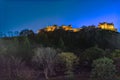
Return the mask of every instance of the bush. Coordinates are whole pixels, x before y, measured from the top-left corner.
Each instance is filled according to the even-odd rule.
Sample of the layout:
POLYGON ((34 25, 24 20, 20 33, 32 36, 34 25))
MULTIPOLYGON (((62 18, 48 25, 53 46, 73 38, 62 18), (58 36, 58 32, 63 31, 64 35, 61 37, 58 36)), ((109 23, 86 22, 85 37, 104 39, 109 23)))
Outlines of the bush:
POLYGON ((93 60, 100 58, 104 56, 105 56, 105 51, 95 46, 96 47, 92 47, 85 50, 80 57, 82 60, 80 61, 89 61, 87 62, 92 63, 93 60))
POLYGON ((115 58, 114 60, 115 66, 116 64, 117 76, 119 76, 120 78, 120 58, 115 58))
POLYGON ((116 72, 115 65, 113 64, 113 60, 112 60, 108 58, 104 57, 105 58, 96 59, 98 60, 93 61, 93 67, 91 75, 91 80, 115 80, 115 76, 116 72))
POLYGON ((118 49, 117 49, 113 51, 110 56, 112 59, 119 58, 120 58, 120 50, 118 49))
POLYGON ((64 52, 60 54, 59 55, 59 56, 61 60, 61 61, 65 63, 67 68, 67 73, 69 73, 67 74, 72 73, 73 67, 74 62, 77 62, 78 59, 77 56, 72 53, 68 52, 64 52))
POLYGON ((39 74, 37 73, 36 72, 36 71, 27 67, 24 62, 23 62, 19 59, 14 58, 14 57, 0 56, 0 80, 33 80, 37 79, 37 78, 39 74))

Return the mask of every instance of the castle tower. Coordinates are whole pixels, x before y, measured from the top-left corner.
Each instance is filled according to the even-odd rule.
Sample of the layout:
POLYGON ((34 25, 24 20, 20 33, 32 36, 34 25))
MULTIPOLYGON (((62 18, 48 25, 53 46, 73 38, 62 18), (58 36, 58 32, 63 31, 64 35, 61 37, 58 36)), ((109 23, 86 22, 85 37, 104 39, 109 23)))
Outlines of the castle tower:
POLYGON ((118 30, 115 28, 113 23, 109 23, 103 22, 104 23, 99 23, 98 28, 107 30, 116 31, 118 30))
POLYGON ((55 25, 51 26, 47 26, 44 30, 48 32, 50 31, 54 31, 56 28, 57 30, 57 26, 53 26, 55 25))

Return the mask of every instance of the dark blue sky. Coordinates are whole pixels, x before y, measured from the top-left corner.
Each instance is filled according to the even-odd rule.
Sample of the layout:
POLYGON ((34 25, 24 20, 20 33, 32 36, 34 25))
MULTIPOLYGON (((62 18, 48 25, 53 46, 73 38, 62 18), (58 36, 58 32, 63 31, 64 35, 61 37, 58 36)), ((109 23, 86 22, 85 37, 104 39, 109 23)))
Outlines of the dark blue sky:
POLYGON ((19 31, 23 29, 32 29, 35 31, 46 26, 55 24, 60 25, 67 25, 72 24, 74 28, 75 27, 80 27, 83 25, 90 25, 95 24, 93 25, 98 25, 99 22, 112 22, 116 25, 114 26, 119 29, 120 32, 120 0, 0 0, 0 32, 14 31, 18 30, 19 31))

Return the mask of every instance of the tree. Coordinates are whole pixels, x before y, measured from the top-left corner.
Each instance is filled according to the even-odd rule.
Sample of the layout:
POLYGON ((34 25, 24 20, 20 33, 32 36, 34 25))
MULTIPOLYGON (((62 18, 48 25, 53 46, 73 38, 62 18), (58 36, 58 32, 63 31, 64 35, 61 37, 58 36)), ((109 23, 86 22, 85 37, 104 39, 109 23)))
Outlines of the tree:
POLYGON ((114 59, 116 58, 120 58, 120 50, 118 49, 117 49, 112 52, 110 57, 114 59))
POLYGON ((53 68, 54 70, 54 64, 57 58, 57 53, 55 49, 47 47, 48 48, 39 48, 35 49, 35 56, 33 57, 33 61, 37 62, 39 65, 40 66, 42 66, 44 73, 46 79, 49 79, 48 75, 52 75, 54 73, 53 68))
POLYGON ((82 53, 80 57, 81 57, 82 61, 89 61, 87 62, 92 63, 92 61, 98 58, 104 57, 105 55, 105 51, 101 49, 96 46, 94 47, 92 47, 87 49, 82 53))
POLYGON ((6 39, 1 39, 0 42, 1 47, 0 45, 0 50, 1 52, 0 53, 6 55, 13 55, 17 53, 18 51, 18 42, 16 38, 12 39, 14 40, 6 40, 8 39, 4 40, 6 39))
POLYGON ((62 62, 64 62, 66 64, 67 72, 66 71, 67 77, 66 75, 66 80, 74 80, 73 67, 74 63, 78 61, 78 59, 76 55, 73 54, 75 53, 66 52, 62 52, 64 53, 59 54, 59 56, 62 62))
POLYGON ((9 37, 13 37, 13 32, 11 31, 8 32, 9 37))
POLYGON ((116 72, 115 65, 113 64, 113 60, 112 60, 108 58, 104 57, 105 58, 101 58, 93 61, 93 68, 91 74, 91 80, 115 80, 115 76, 116 72))
POLYGON ((41 44, 46 47, 47 46, 50 44, 48 36, 49 35, 45 33, 41 33, 37 35, 37 42, 41 44))
POLYGON ((19 34, 21 36, 27 36, 34 35, 34 32, 33 31, 28 29, 26 29, 22 30, 19 34))
POLYGON ((64 49, 65 45, 64 47, 64 42, 62 38, 60 38, 58 42, 58 47, 64 49))
POLYGON ((59 26, 56 24, 52 25, 57 28, 59 26))
POLYGON ((14 34, 14 36, 19 36, 19 32, 17 31, 15 31, 14 34))
POLYGON ((32 58, 34 54, 33 53, 32 45, 31 44, 28 37, 22 37, 23 39, 21 42, 21 46, 19 43, 19 50, 18 54, 19 52, 18 56, 23 58, 23 59, 28 61, 32 58))
POLYGON ((75 61, 76 63, 78 59, 76 55, 73 54, 75 53, 66 52, 62 52, 64 53, 59 54, 60 57, 63 62, 65 62, 67 70, 68 78, 71 78, 69 79, 73 78, 73 65, 75 61))
POLYGON ((38 72, 37 74, 33 69, 28 68, 22 60, 14 57, 12 56, 13 57, 9 56, 1 56, 0 54, 0 80, 36 80, 38 76, 38 72))

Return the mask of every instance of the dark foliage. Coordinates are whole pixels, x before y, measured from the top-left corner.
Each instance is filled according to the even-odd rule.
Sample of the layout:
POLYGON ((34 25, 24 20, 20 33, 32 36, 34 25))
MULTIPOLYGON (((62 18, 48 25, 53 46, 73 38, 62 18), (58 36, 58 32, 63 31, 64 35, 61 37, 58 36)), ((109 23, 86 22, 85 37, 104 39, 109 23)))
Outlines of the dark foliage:
POLYGON ((88 48, 92 47, 96 45, 101 48, 105 50, 105 49, 109 49, 113 50, 116 49, 120 49, 120 33, 112 31, 99 29, 94 26, 90 26, 86 27, 83 27, 79 32, 65 31, 62 29, 58 29, 54 31, 50 32, 47 32, 43 31, 37 34, 35 40, 37 41, 34 41, 42 44, 42 45, 55 47, 59 47, 62 45, 57 45, 61 42, 60 41, 63 43, 64 43, 64 50, 68 51, 72 51, 75 52, 76 50, 83 51, 88 48), (63 40, 60 40, 61 38, 63 40))

